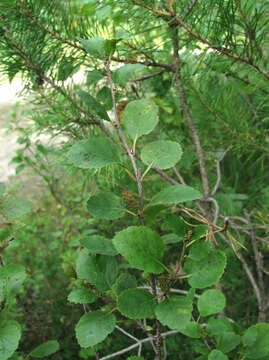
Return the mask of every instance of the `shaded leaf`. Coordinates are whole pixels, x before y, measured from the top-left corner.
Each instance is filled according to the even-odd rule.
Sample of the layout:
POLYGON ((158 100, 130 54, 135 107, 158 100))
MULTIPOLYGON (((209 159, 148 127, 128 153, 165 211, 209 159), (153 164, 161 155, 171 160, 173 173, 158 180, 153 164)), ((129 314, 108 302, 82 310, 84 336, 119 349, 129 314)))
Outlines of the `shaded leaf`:
POLYGON ((188 257, 184 265, 185 272, 189 275, 188 281, 191 287, 198 288, 203 288, 211 286, 215 284, 219 280, 223 273, 226 265, 226 255, 222 251, 218 250, 213 251, 213 250, 208 251, 206 255, 202 256, 204 248, 204 241, 200 241, 193 244, 192 247, 195 247, 197 254, 201 248, 201 255, 200 259, 188 257))
POLYGON ((104 107, 93 97, 88 93, 82 90, 78 90, 77 92, 78 94, 88 107, 89 111, 93 112, 102 119, 109 121, 110 121, 110 119, 104 107))
POLYGON ((218 350, 212 350, 209 355, 208 358, 208 360, 228 360, 228 357, 220 351, 218 350))
POLYGON ((96 345, 101 342, 114 330, 116 323, 116 319, 114 315, 109 313, 103 312, 99 310, 85 314, 81 317, 75 329, 76 333, 76 337, 78 342, 81 347, 85 348, 96 345))
POLYGON ((91 169, 101 168, 108 165, 115 163, 119 161, 119 155, 117 146, 109 140, 105 138, 91 138, 93 139, 82 140, 75 143, 71 148, 67 154, 68 159, 78 168, 91 169))
POLYGON ((78 289, 72 290, 72 291, 68 296, 68 301, 77 304, 89 303, 93 303, 96 299, 96 295, 89 289, 83 288, 82 289, 78 289))
POLYGON ((158 274, 163 272, 163 268, 161 264, 164 252, 164 245, 162 240, 159 234, 146 227, 132 226, 117 233, 113 240, 114 245, 121 255, 127 259, 129 263, 138 269, 158 274))
POLYGON ((245 346, 243 353, 248 359, 259 359, 264 357, 269 354, 269 324, 267 323, 259 323, 255 325, 254 325, 247 329, 247 330, 243 336, 243 342, 245 346))
POLYGON ((142 160, 145 164, 159 167, 161 169, 167 169, 173 167, 181 159, 182 153, 182 148, 177 142, 160 140, 161 141, 156 141, 145 145, 141 152, 141 156, 142 160))
POLYGON ((189 322, 191 318, 192 308, 192 302, 185 297, 171 297, 165 300, 156 306, 155 313, 159 321, 163 324, 174 330, 179 330, 185 327, 189 322))
POLYGON ((113 286, 113 291, 118 295, 120 294, 127 289, 136 288, 137 286, 136 278, 128 273, 124 273, 120 275, 113 286))
POLYGON ((135 139, 143 135, 148 134, 154 129, 157 124, 159 120, 158 113, 158 108, 153 101, 147 100, 135 100, 128 103, 125 109, 123 116, 123 123, 130 138, 135 139))
POLYGON ((156 305, 156 301, 152 294, 145 290, 141 289, 129 289, 122 292, 119 297, 118 302, 118 310, 124 315, 129 318, 134 319, 151 318, 154 314, 154 309, 156 305))
POLYGON ((124 214, 124 205, 122 199, 113 193, 111 192, 102 192, 98 194, 89 198, 87 202, 87 208, 91 215, 99 219, 113 220, 122 217, 124 214))
POLYGON ((45 343, 40 345, 33 350, 30 354, 31 357, 42 358, 43 358, 52 354, 58 351, 60 348, 58 341, 54 340, 50 340, 45 343))
POLYGON ((201 316, 206 316, 217 313, 221 312, 224 308, 226 303, 225 295, 224 297, 223 293, 216 289, 211 289, 206 291, 202 294, 198 300, 198 309, 201 316))
POLYGON ((194 189, 188 186, 182 185, 171 185, 158 193, 152 198, 149 204, 149 206, 151 206, 159 204, 174 204, 199 199, 202 197, 201 193, 194 189))
POLYGON ((26 214, 32 210, 32 203, 29 201, 25 199, 17 198, 12 196, 8 196, 1 199, 0 200, 0 213, 6 218, 10 220, 13 220, 18 218, 26 214))
POLYGON ((80 243, 90 251, 90 253, 96 254, 100 254, 104 255, 113 256, 117 255, 118 253, 113 244, 111 240, 99 235, 93 235, 86 238, 81 238, 80 243))
POLYGON ((88 53, 96 58, 100 59, 104 59, 105 57, 105 51, 104 47, 105 39, 104 39, 100 37, 94 37, 86 40, 79 38, 78 38, 81 43, 85 49, 88 53))
POLYGON ((116 279, 118 271, 117 261, 116 261, 115 257, 106 256, 102 255, 93 255, 89 254, 85 251, 82 251, 78 258, 76 265, 76 271, 79 278, 84 279, 88 281, 92 284, 96 286, 99 290, 104 291, 109 290, 116 279))
POLYGON ((2 360, 6 360, 10 358, 17 348, 18 346, 21 335, 21 328, 18 322, 14 321, 7 321, 9 322, 2 323, 0 326, 0 359, 2 360))

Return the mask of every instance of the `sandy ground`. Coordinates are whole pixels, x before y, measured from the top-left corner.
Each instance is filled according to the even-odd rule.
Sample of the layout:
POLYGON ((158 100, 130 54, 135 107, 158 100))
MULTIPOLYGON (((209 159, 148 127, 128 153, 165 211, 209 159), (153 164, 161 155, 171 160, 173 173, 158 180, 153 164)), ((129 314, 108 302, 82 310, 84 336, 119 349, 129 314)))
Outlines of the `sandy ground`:
MULTIPOLYGON (((0 82, 0 182, 7 182, 10 176, 14 175, 15 173, 16 164, 9 164, 11 160, 16 154, 17 149, 21 146, 16 142, 19 134, 14 131, 7 132, 8 125, 12 118, 12 113, 14 113, 14 107, 18 101, 19 103, 19 107, 23 106, 23 98, 20 94, 23 88, 22 82, 19 78, 15 78, 10 85, 7 79, 0 82)), ((85 75, 84 71, 80 71, 71 78, 67 80, 67 83, 73 82, 76 83, 82 83, 85 75)), ((43 136, 39 139, 42 143, 46 143, 49 141, 49 137, 43 136)))
POLYGON ((15 165, 9 165, 9 163, 13 157, 14 157, 19 146, 16 142, 18 135, 14 132, 7 133, 8 122, 12 119, 11 115, 13 111, 14 105, 19 101, 23 101, 19 94, 23 87, 20 79, 15 79, 10 85, 8 81, 0 82, 0 182, 6 182, 9 176, 15 174, 15 165))

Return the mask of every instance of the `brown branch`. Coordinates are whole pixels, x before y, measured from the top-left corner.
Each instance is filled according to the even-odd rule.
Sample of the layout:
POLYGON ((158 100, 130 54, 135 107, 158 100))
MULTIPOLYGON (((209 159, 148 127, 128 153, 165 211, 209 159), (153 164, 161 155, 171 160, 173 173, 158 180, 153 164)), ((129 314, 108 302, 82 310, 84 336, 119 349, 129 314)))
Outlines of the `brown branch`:
POLYGON ((258 278, 258 282, 260 293, 259 311, 258 322, 262 322, 266 320, 266 316, 265 311, 266 307, 265 300, 265 286, 263 278, 263 267, 262 256, 258 248, 255 233, 254 228, 251 222, 249 213, 245 210, 244 212, 250 229, 250 234, 251 242, 254 254, 255 262, 256 269, 258 278))
MULTIPOLYGON (((114 358, 130 351, 144 344, 153 340, 154 340, 154 337, 148 337, 144 339, 143 339, 136 343, 126 348, 109 355, 100 358, 100 360, 108 360, 114 358)), ((165 338, 172 335, 178 334, 180 332, 177 330, 173 330, 163 333, 160 334, 161 338, 165 338)))
POLYGON ((209 195, 210 191, 209 190, 209 186, 207 173, 204 159, 203 150, 201 145, 199 136, 192 118, 185 94, 184 88, 181 81, 181 74, 180 61, 178 51, 179 51, 178 42, 178 30, 179 29, 175 28, 173 34, 173 57, 175 76, 175 82, 177 86, 178 90, 179 98, 180 98, 183 110, 185 116, 191 132, 196 149, 196 152, 198 157, 200 168, 201 177, 203 185, 204 195, 205 200, 209 195))

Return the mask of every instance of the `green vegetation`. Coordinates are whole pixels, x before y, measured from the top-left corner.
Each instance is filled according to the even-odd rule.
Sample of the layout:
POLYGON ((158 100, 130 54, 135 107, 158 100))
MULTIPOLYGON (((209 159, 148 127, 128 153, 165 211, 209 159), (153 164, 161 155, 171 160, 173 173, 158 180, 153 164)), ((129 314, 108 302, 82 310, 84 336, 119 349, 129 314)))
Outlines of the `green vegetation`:
POLYGON ((0 72, 11 80, 20 75, 24 81, 27 104, 19 117, 14 116, 8 128, 19 133, 18 142, 21 146, 12 162, 17 164, 17 177, 23 171, 26 190, 23 195, 16 193, 16 188, 0 184, 0 359, 130 359, 269 360, 269 284, 268 280, 269 236, 269 208, 268 57, 269 53, 268 30, 269 4, 261 0, 166 0, 102 0, 0 0, 0 72), (26 181, 30 173, 43 180, 38 188, 26 181), (78 70, 85 75, 80 83, 72 81, 78 70), (40 141, 44 133, 51 141, 40 141))

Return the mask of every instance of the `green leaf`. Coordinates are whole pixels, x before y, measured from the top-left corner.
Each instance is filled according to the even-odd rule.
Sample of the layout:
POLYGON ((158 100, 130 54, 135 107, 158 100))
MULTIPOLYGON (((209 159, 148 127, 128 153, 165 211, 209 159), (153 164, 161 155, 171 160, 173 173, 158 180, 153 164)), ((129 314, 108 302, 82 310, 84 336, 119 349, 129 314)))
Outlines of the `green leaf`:
POLYGON ((164 245, 162 240, 159 234, 146 227, 131 226, 117 233, 113 240, 114 245, 121 255, 125 257, 130 264, 136 268, 148 272, 159 274, 163 272, 163 268, 161 264, 163 258, 164 250, 164 245))
POLYGON ((85 251, 82 251, 78 258, 76 266, 76 271, 79 278, 84 279, 88 281, 92 284, 96 286, 99 290, 104 291, 111 289, 112 284, 115 282, 117 276, 118 270, 117 262, 115 257, 106 256, 102 255, 93 255, 89 254, 85 251))
POLYGON ((128 81, 137 77, 141 72, 144 68, 144 66, 140 64, 127 64, 123 66, 122 66, 113 73, 113 81, 117 84, 122 85, 120 86, 125 86, 128 81))
POLYGON ((161 141, 156 141, 148 144, 144 146, 141 152, 141 156, 142 160, 145 164, 159 167, 161 169, 167 169, 173 167, 181 159, 182 153, 182 148, 177 142, 160 140, 161 141))
POLYGON ((119 40, 120 42, 120 39, 112 39, 110 40, 105 40, 104 45, 104 50, 106 55, 110 57, 111 56, 113 55, 116 49, 116 45, 119 40))
POLYGON ((171 297, 165 300, 156 306, 155 313, 158 319, 162 324, 167 326, 172 329, 181 331, 186 326, 189 324, 191 318, 192 308, 192 303, 185 297, 171 297))
POLYGON ((136 356, 131 356, 126 359, 128 360, 144 360, 144 357, 136 356))
POLYGON ((7 302, 18 293, 23 283, 26 278, 26 274, 25 269, 22 265, 14 264, 11 264, 0 267, 0 301, 6 300, 7 302))
POLYGON ((60 348, 58 341, 54 340, 52 340, 45 342, 46 343, 40 345, 33 350, 30 354, 31 357, 39 358, 43 358, 52 354, 58 351, 60 348))
POLYGON ((93 71, 88 71, 87 73, 87 77, 86 84, 89 85, 93 84, 97 82, 103 78, 102 72, 101 74, 98 70, 91 70, 93 71))
POLYGON ((93 97, 88 93, 82 90, 77 90, 77 92, 78 94, 88 107, 89 111, 94 113, 102 119, 109 121, 110 121, 110 119, 104 107, 93 97))
POLYGON ((224 353, 230 352, 232 350, 241 343, 241 336, 236 334, 233 332, 224 332, 222 333, 217 334, 219 335, 215 335, 216 341, 216 347, 224 353))
POLYGON ((0 182, 0 197, 5 191, 5 184, 2 182, 0 182))
POLYGON ((153 101, 145 99, 146 100, 136 100, 128 103, 123 114, 123 123, 130 138, 134 140, 143 135, 148 134, 154 129, 157 124, 159 120, 158 113, 158 108, 153 101))
POLYGON ((158 193, 152 198, 149 204, 149 206, 151 206, 159 204, 174 204, 199 199, 202 197, 201 193, 194 189, 188 186, 182 185, 171 185, 158 193))
POLYGON ((174 214, 168 214, 165 218, 161 226, 162 230, 171 230, 182 240, 187 233, 190 228, 183 219, 178 216, 174 214))
POLYGON ((101 342, 114 330, 116 323, 116 319, 113 314, 107 313, 98 310, 86 314, 81 317, 75 329, 76 333, 76 337, 78 342, 81 347, 86 348, 91 346, 95 346, 97 344, 101 342))
POLYGON ((10 196, 8 196, 0 199, 0 213, 6 218, 10 220, 13 220, 18 218, 26 214, 32 210, 32 204, 30 201, 23 199, 10 196))
POLYGON ((172 233, 164 235, 161 237, 165 245, 169 244, 177 243, 183 240, 179 238, 178 235, 174 234, 175 233, 172 233))
POLYGON ((93 235, 91 236, 86 238, 82 238, 80 241, 81 244, 88 249, 90 253, 96 254, 100 254, 104 255, 113 256, 117 255, 118 253, 113 244, 111 240, 99 235, 93 235))
POLYGON ((212 350, 209 355, 208 358, 208 360, 228 360, 228 357, 220 351, 218 350, 212 350))
POLYGON ((91 290, 84 288, 80 289, 78 289, 72 290, 72 291, 68 296, 68 301, 77 304, 89 303, 93 303, 96 299, 96 296, 91 290))
POLYGON ((18 346, 21 335, 21 328, 18 322, 14 321, 9 321, 0 325, 0 359, 2 360, 6 360, 10 358, 17 348, 18 346))
POLYGON ((233 332, 233 328, 231 323, 225 318, 221 318, 213 319, 215 318, 210 318, 206 328, 209 333, 213 335, 218 335, 227 332, 233 332))
POLYGON ((200 338, 201 334, 201 328, 200 324, 193 321, 189 321, 189 322, 181 324, 179 324, 178 329, 181 333, 192 338, 200 338))
POLYGON ((226 300, 224 295, 223 294, 223 293, 216 289, 209 289, 211 290, 206 290, 200 297, 198 301, 198 309, 200 313, 201 316, 208 316, 217 313, 221 312, 224 308, 226 304, 226 300))
POLYGON ((120 295, 118 299, 118 310, 125 316, 132 319, 138 319, 149 318, 154 315, 154 309, 156 305, 156 301, 153 295, 147 291, 142 289, 130 289, 123 291, 120 295))
POLYGON ((128 273, 122 273, 116 281, 112 288, 113 288, 113 291, 118 295, 119 295, 124 291, 128 289, 136 288, 137 286, 136 278, 128 273))
POLYGON ((104 47, 105 39, 104 39, 100 37, 94 37, 86 40, 79 38, 78 38, 80 42, 88 53, 94 57, 98 59, 105 59, 105 51, 104 47))
POLYGON ((58 69, 58 81, 65 81, 72 73, 74 69, 74 60, 76 60, 72 57, 68 58, 64 58, 61 62, 58 69))
POLYGON ((202 256, 205 246, 202 244, 206 241, 202 240, 193 244, 192 247, 196 247, 195 248, 197 254, 201 249, 201 255, 199 259, 188 256, 188 257, 184 265, 185 272, 189 275, 188 281, 191 287, 198 288, 203 288, 211 286, 215 284, 219 280, 223 273, 226 265, 226 255, 222 251, 218 250, 213 251, 213 250, 208 251, 206 255, 202 256))
POLYGON ((114 163, 119 162, 119 155, 117 146, 109 140, 105 138, 90 138, 92 139, 82 140, 77 142, 72 146, 67 155, 68 159, 78 168, 91 169, 97 169, 114 163))
POLYGON ((113 220, 122 217, 124 214, 124 204, 121 198, 111 192, 102 192, 89 198, 87 202, 87 208, 91 215, 99 219, 113 220))
POLYGON ((255 325, 254 325, 247 329, 247 330, 243 336, 243 342, 246 348, 244 349, 243 354, 249 359, 259 359, 268 355, 269 355, 269 324, 267 323, 259 323, 255 325))

